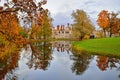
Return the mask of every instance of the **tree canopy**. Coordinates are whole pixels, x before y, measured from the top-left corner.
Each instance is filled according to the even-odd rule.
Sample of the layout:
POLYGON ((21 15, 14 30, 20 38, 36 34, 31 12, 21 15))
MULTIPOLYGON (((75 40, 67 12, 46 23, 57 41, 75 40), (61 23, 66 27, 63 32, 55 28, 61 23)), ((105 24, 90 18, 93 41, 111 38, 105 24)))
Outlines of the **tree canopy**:
POLYGON ((89 18, 85 11, 81 10, 76 9, 78 10, 74 11, 73 10, 72 16, 74 20, 73 27, 73 35, 80 39, 82 39, 85 35, 89 35, 92 34, 92 33, 94 29, 94 27, 89 18))
POLYGON ((46 36, 47 38, 45 39, 48 39, 51 34, 51 29, 52 25, 51 22, 52 20, 49 13, 48 9, 45 9, 41 6, 44 5, 48 2, 46 0, 42 0, 38 1, 34 0, 5 0, 4 2, 4 6, 0 6, 0 52, 3 54, 0 54, 0 58, 5 55, 9 52, 10 53, 11 53, 15 50, 18 50, 15 48, 18 48, 22 46, 27 42, 31 40, 28 39, 37 39, 37 38, 41 39, 41 37, 46 36), (6 53, 6 49, 11 49, 7 51, 6 53))
POLYGON ((120 15, 117 13, 111 12, 111 13, 106 10, 102 10, 98 15, 97 23, 100 27, 101 28, 104 30, 104 35, 106 38, 106 30, 108 32, 110 37, 112 36, 112 34, 120 33, 120 23, 119 25, 120 21, 120 18, 116 16, 120 15))

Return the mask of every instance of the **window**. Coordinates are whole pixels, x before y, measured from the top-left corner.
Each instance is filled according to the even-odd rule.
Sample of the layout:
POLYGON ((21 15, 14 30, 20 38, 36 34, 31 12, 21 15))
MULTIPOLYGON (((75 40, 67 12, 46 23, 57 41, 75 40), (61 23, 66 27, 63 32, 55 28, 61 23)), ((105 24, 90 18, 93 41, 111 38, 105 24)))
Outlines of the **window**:
POLYGON ((66 33, 69 33, 69 31, 66 31, 66 33))

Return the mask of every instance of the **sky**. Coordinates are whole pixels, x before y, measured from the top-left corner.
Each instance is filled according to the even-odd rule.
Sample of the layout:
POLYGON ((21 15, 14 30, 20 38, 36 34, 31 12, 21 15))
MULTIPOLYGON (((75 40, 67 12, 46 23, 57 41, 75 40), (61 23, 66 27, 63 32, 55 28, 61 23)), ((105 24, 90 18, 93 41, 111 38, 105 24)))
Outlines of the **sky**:
MULTIPOLYGON (((109 12, 113 11, 114 12, 119 12, 120 10, 120 0, 47 0, 47 5, 46 3, 43 7, 49 10, 54 21, 53 20, 53 25, 54 27, 58 25, 66 25, 68 23, 72 24, 73 23, 73 19, 71 15, 73 11, 74 10, 78 9, 83 10, 85 11, 90 18, 90 19, 92 22, 96 27, 97 29, 98 27, 96 23, 97 17, 97 16, 101 10, 108 10, 109 12)), ((1 0, 0 5, 5 1, 6 0, 1 0)), ((35 0, 38 1, 42 1, 40 0, 35 0)))
POLYGON ((44 6, 43 7, 48 9, 50 11, 51 15, 51 16, 54 20, 53 23, 54 27, 58 25, 66 25, 68 23, 72 24, 73 23, 73 19, 71 15, 73 10, 80 9, 80 10, 84 10, 90 18, 90 19, 92 22, 96 27, 97 29, 98 27, 96 23, 97 17, 97 16, 101 10, 108 10, 109 12, 113 11, 114 12, 119 12, 120 10, 120 0, 47 0, 47 4, 44 6))

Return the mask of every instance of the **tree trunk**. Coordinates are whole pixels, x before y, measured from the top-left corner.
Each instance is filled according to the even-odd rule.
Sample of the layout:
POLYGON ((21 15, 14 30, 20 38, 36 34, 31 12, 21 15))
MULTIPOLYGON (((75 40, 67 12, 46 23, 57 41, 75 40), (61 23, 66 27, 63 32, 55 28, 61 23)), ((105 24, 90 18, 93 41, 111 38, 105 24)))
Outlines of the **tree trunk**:
POLYGON ((104 33, 104 37, 106 37, 106 32, 104 28, 103 29, 104 33))
POLYGON ((81 41, 82 40, 84 36, 79 36, 79 41, 81 41))
POLYGON ((44 33, 43 38, 45 41, 46 39, 46 35, 44 33))
POLYGON ((110 25, 110 33, 109 37, 112 37, 112 27, 110 25))

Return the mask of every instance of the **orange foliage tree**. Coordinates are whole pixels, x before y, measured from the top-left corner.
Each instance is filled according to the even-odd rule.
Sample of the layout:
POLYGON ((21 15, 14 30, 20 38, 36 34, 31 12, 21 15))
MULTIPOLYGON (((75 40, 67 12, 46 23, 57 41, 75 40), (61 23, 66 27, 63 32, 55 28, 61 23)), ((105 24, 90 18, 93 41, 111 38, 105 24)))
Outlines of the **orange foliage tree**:
MULTIPOLYGON (((3 14, 7 14, 8 15, 8 18, 7 16, 5 22, 8 22, 2 26, 6 26, 7 29, 8 27, 7 25, 11 26, 11 24, 14 24, 12 25, 17 26, 19 23, 16 25, 16 23, 12 22, 10 22, 11 20, 12 19, 13 20, 15 20, 13 17, 13 19, 12 18, 11 16, 13 16, 13 12, 14 13, 16 17, 15 18, 18 19, 19 22, 23 21, 24 26, 29 25, 30 28, 33 22, 36 23, 36 20, 38 16, 38 14, 40 14, 45 11, 44 10, 42 7, 42 5, 46 4, 46 2, 48 1, 44 0, 37 2, 34 0, 7 0, 4 4, 4 10, 2 6, 0 8, 0 14, 4 16, 3 14), (10 17, 9 16, 10 15, 10 17)), ((10 26, 10 29, 14 29, 14 28, 11 28, 10 26)), ((15 29, 18 28, 16 27, 15 27, 15 29)), ((14 32, 17 30, 13 31, 14 32)))
MULTIPOLYGON (((25 41, 26 40, 22 37, 26 37, 27 32, 26 31, 28 30, 25 30, 24 26, 28 26, 28 24, 30 28, 34 23, 37 27, 39 27, 37 26, 41 24, 41 20, 39 21, 37 21, 37 20, 39 16, 40 15, 44 12, 44 8, 43 10, 42 5, 46 4, 47 1, 46 0, 42 0, 38 2, 35 1, 37 0, 6 0, 4 4, 4 6, 0 6, 0 52, 3 54, 0 54, 1 58, 4 55, 8 55, 5 53, 9 52, 13 52, 14 49, 12 48, 18 48, 22 46, 25 41), (24 29, 22 29, 20 28, 20 24, 21 22, 24 29), (7 51, 9 48, 13 50, 7 51), (1 49, 2 48, 4 49, 1 49)), ((38 32, 39 31, 40 32, 41 30, 37 28, 36 28, 34 32, 38 32), (36 31, 37 29, 38 31, 36 31)))
POLYGON ((98 17, 97 22, 100 27, 103 28, 105 38, 106 36, 106 30, 108 32, 110 37, 112 36, 112 34, 120 33, 120 18, 116 17, 118 16, 118 13, 113 13, 115 12, 109 13, 107 12, 109 11, 103 10, 98 14, 98 17))
POLYGON ((120 35, 120 18, 117 18, 117 21, 114 29, 113 30, 113 34, 118 33, 119 33, 119 37, 120 35))
POLYGON ((106 36, 106 30, 109 26, 109 21, 108 17, 109 19, 109 15, 108 11, 104 10, 102 10, 98 15, 98 17, 97 22, 100 27, 103 28, 104 34, 105 38, 106 36))
POLYGON ((0 26, 0 32, 4 35, 5 35, 7 40, 9 41, 13 41, 11 40, 14 39, 15 36, 18 35, 18 22, 15 14, 7 13, 2 13, 4 14, 0 14, 0 21, 1 19, 0 26))
POLYGON ((112 34, 114 34, 119 33, 120 29, 120 18, 116 17, 118 16, 118 13, 117 13, 111 12, 113 13, 108 13, 110 14, 109 17, 109 27, 108 32, 109 30, 109 35, 111 38, 112 34))
MULTIPOLYGON (((23 23, 21 23, 25 25, 27 24, 28 26, 28 24, 32 25, 32 22, 35 22, 35 19, 39 16, 36 14, 40 14, 45 10, 42 7, 42 5, 46 4, 46 2, 48 1, 44 0, 37 2, 34 0, 6 0, 4 4, 4 6, 0 6, 0 36, 4 37, 5 39, 6 40, 10 42, 17 43, 19 43, 19 39, 20 40, 23 38, 20 35, 19 30, 19 26, 21 21, 23 20, 23 23), (25 24, 24 23, 25 21, 25 24)), ((3 38, 2 40, 4 40, 3 38)))
POLYGON ((0 59, 4 59, 5 56, 8 56, 9 53, 12 53, 17 50, 17 48, 21 47, 24 43, 25 42, 25 38, 24 40, 23 38, 19 33, 19 26, 17 16, 16 14, 12 12, 13 13, 9 12, 5 12, 7 13, 1 13, 0 16, 0 59))

